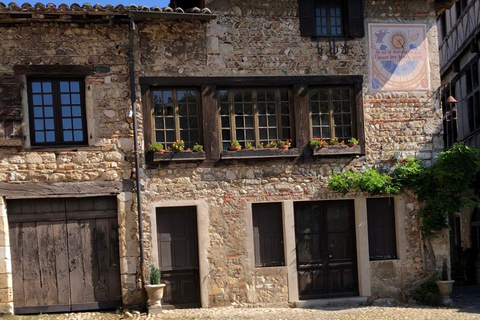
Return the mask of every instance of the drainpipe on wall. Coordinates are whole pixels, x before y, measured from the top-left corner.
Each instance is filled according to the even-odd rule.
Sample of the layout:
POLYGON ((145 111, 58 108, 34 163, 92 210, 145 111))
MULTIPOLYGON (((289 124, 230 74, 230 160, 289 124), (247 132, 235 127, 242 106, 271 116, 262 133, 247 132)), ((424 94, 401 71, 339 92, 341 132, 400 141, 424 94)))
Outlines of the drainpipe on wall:
POLYGON ((129 49, 129 63, 131 98, 133 117, 134 145, 135 166, 136 184, 137 206, 138 215, 139 237, 140 261, 140 275, 142 291, 142 297, 144 297, 145 275, 144 241, 143 234, 143 223, 142 214, 141 193, 140 171, 139 158, 138 135, 136 109, 136 98, 134 64, 134 41, 135 23, 134 16, 131 12, 129 15, 130 20, 129 49))

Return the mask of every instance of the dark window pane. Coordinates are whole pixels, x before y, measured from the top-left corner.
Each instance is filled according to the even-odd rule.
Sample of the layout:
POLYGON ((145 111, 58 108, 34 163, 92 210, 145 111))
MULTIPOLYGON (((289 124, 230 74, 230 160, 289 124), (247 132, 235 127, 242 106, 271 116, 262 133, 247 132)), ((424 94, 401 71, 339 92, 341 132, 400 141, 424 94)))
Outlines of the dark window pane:
POLYGON ((45 107, 44 110, 44 116, 47 117, 53 117, 54 115, 53 111, 53 107, 45 107))
POLYGON ((72 131, 64 131, 64 138, 63 136, 64 141, 69 142, 73 141, 73 138, 72 131))
POLYGON ((36 119, 35 121, 34 119, 35 130, 44 130, 44 120, 42 119, 36 119))
POLYGON ((78 94, 72 94, 71 97, 71 103, 74 104, 80 104, 80 95, 78 94))
POLYGON ((189 120, 189 127, 193 129, 197 129, 198 127, 198 119, 193 117, 190 117, 189 120))
POLYGON ((188 118, 181 118, 179 119, 180 121, 179 120, 180 125, 180 128, 188 128, 188 118))
POLYGON ((70 92, 69 86, 69 82, 65 81, 61 81, 60 84, 60 91, 63 92, 70 92))
POLYGON ((62 116, 65 117, 70 117, 71 115, 71 108, 68 106, 63 106, 62 109, 62 116))
POLYGON ((170 117, 166 118, 165 119, 165 123, 166 129, 174 129, 174 119, 170 117))
POLYGON ((222 127, 229 127, 230 125, 230 118, 228 117, 222 117, 221 119, 221 123, 222 127))
POLYGON ((83 139, 83 131, 81 130, 74 130, 74 140, 77 141, 82 141, 83 139))
POLYGON ((226 140, 230 141, 231 137, 230 139, 230 130, 222 130, 222 140, 226 141, 224 140, 226 140))
POLYGON ((50 94, 47 94, 43 95, 43 101, 44 105, 51 105, 53 104, 52 95, 50 94))
POLYGON ((32 82, 32 93, 41 93, 42 91, 42 87, 41 82, 32 82))
POLYGON ((70 94, 61 94, 61 104, 66 105, 70 104, 70 94))
POLYGON ((42 96, 41 94, 34 94, 33 97, 33 104, 36 105, 43 105, 43 101, 42 96))
POLYGON ((45 134, 46 134, 46 138, 45 141, 48 142, 55 142, 55 132, 53 131, 46 131, 45 134))
POLYGON ((82 129, 82 120, 78 118, 74 118, 76 119, 73 119, 73 129, 82 129))
POLYGON ((70 84, 70 91, 73 92, 80 92, 80 83, 77 81, 71 81, 70 84))
POLYGON ((43 108, 41 107, 34 107, 34 117, 43 117, 43 108))
POLYGON ((166 131, 166 142, 171 142, 172 144, 175 140, 175 135, 174 131, 166 131))
POLYGON ((63 127, 63 129, 72 129, 72 123, 71 119, 63 119, 62 123, 63 127))
POLYGON ((163 118, 155 118, 155 129, 164 129, 164 127, 163 118))
POLYGON ((42 89, 43 93, 51 93, 52 91, 52 87, 51 82, 43 82, 42 85, 42 89))
POLYGON ((52 119, 45 119, 45 129, 48 130, 54 130, 54 120, 52 119))
POLYGON ((36 131, 35 134, 35 141, 39 143, 45 142, 45 136, 43 131, 36 131))
POLYGON ((249 141, 253 141, 254 139, 254 131, 252 130, 246 130, 246 140, 249 141))

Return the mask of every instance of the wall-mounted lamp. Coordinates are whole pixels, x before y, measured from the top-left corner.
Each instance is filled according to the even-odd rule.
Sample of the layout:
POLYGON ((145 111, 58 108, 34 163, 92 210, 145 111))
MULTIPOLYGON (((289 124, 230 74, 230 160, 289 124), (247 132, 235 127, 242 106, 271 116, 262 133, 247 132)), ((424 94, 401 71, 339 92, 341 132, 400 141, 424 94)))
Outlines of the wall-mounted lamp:
POLYGON ((457 100, 451 95, 446 99, 445 104, 448 105, 456 104, 457 102, 457 100))

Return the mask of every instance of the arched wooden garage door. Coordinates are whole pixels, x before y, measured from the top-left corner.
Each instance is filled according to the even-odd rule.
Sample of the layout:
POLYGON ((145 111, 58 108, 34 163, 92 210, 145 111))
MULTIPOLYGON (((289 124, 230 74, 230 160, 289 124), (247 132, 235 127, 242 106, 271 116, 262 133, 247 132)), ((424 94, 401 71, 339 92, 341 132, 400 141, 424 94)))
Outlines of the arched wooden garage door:
POLYGON ((91 197, 87 198, 7 200, 7 210, 9 223, 13 278, 14 313, 21 314, 47 312, 61 312, 115 308, 122 304, 121 298, 117 211, 115 197, 91 197))

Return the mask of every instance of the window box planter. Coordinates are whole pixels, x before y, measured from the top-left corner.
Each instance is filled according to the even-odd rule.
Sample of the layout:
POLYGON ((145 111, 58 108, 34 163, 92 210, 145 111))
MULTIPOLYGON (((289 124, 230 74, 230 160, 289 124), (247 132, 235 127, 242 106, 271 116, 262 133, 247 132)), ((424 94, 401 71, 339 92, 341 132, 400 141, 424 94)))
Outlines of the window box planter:
POLYGON ((201 161, 206 159, 205 152, 203 151, 199 152, 187 151, 182 151, 178 152, 166 151, 168 152, 160 153, 156 153, 158 152, 153 153, 153 162, 177 161, 201 161))
POLYGON ((339 145, 337 146, 336 146, 317 147, 313 149, 313 155, 316 156, 326 156, 347 155, 356 155, 361 154, 361 149, 360 145, 349 146, 345 145, 339 145))
POLYGON ((281 149, 277 148, 271 149, 263 148, 265 149, 244 149, 237 151, 222 151, 221 155, 221 159, 252 159, 275 158, 291 158, 298 157, 299 155, 298 149, 294 148, 288 149, 281 149))

